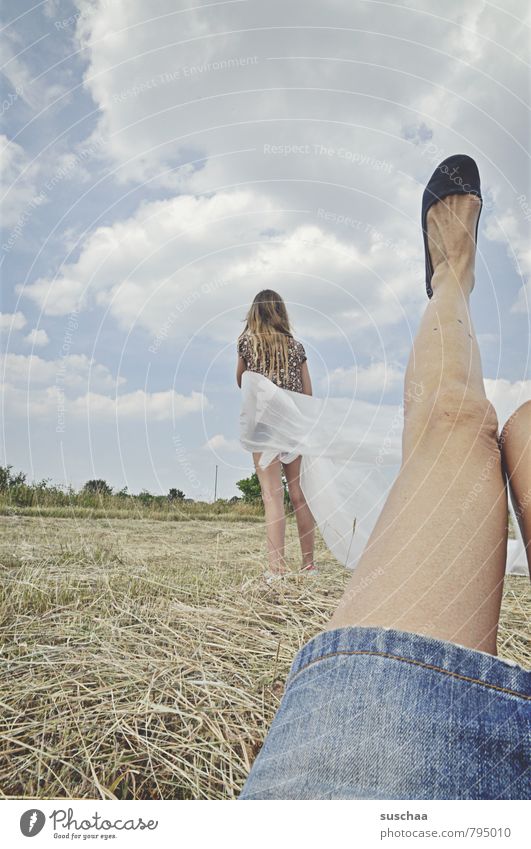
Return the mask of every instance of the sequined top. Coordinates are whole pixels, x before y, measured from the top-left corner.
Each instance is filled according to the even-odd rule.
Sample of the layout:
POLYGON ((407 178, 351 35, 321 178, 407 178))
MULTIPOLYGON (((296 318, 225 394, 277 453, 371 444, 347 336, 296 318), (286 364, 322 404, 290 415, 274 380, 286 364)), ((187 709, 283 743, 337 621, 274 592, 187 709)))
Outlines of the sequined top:
POLYGON ((237 349, 239 355, 244 359, 247 369, 264 375, 282 388, 301 393, 303 392, 302 379, 302 364, 307 358, 303 344, 292 337, 288 337, 288 375, 282 366, 279 371, 280 381, 274 372, 270 377, 268 373, 269 365, 269 358, 263 363, 254 362, 252 343, 247 334, 243 334, 238 340, 237 349))

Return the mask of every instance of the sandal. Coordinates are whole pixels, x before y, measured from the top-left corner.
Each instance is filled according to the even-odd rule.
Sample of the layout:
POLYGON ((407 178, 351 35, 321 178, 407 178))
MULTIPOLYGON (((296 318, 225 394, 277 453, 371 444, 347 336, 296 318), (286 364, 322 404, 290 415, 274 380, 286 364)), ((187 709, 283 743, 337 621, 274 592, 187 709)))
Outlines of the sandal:
POLYGON ((464 154, 457 154, 451 156, 439 163, 429 180, 423 193, 421 218, 425 255, 426 289, 429 299, 434 294, 431 285, 433 270, 428 244, 427 225, 427 213, 431 206, 448 195, 459 194, 474 194, 480 198, 481 204, 475 231, 475 242, 477 246, 477 234, 482 205, 483 205, 480 187, 480 177, 476 162, 470 157, 464 154))
POLYGON ((280 582, 285 578, 289 576, 289 572, 280 573, 276 572, 272 572, 271 570, 266 570, 263 574, 263 578, 268 585, 273 585, 276 583, 280 582))

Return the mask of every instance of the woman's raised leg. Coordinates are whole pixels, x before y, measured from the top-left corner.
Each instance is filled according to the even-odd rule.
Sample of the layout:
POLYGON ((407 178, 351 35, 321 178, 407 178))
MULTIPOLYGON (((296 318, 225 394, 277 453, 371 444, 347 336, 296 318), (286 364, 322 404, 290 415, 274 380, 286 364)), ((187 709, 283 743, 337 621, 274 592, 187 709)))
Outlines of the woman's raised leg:
POLYGON ((265 513, 266 532, 269 563, 269 567, 272 572, 281 573, 286 571, 284 550, 285 544, 285 525, 284 492, 281 475, 281 465, 278 457, 265 469, 261 469, 258 464, 261 453, 253 452, 255 467, 260 484, 265 513))
POLYGON ((426 306, 406 371, 402 466, 367 545, 328 628, 352 625, 389 627, 424 634, 496 654, 496 637, 506 559, 507 531, 507 497, 497 436, 497 416, 485 395, 480 357, 469 309, 469 296, 474 284, 474 233, 481 202, 473 195, 451 195, 431 206, 427 220, 431 258, 435 269, 432 281, 433 296, 426 306))
POLYGON ((283 465, 291 501, 294 511, 297 524, 302 556, 302 564, 303 568, 313 565, 314 551, 314 532, 315 522, 300 485, 300 474, 301 458, 299 455, 293 462, 283 465))
POLYGON ((512 501, 526 548, 526 554, 531 578, 531 400, 519 407, 512 415, 505 425, 500 436, 500 443, 504 468, 507 475, 512 501))

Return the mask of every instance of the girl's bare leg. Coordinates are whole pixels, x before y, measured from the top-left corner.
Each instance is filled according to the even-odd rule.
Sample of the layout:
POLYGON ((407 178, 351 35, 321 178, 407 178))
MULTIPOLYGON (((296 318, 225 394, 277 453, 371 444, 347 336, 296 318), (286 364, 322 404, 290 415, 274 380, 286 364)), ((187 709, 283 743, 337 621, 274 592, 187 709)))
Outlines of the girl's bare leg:
POLYGON ((269 563, 269 567, 272 572, 282 573, 286 571, 284 551, 285 541, 285 524, 284 493, 281 476, 281 465, 278 458, 265 469, 261 469, 258 465, 258 461, 261 455, 259 452, 253 452, 253 458, 258 478, 260 483, 265 512, 266 532, 269 563))
POLYGON ((291 501, 296 518, 301 549, 303 568, 309 566, 313 565, 314 551, 314 518, 309 508, 300 485, 300 475, 301 457, 288 464, 283 464, 284 471, 286 476, 291 501))
POLYGON ((494 654, 506 557, 507 531, 507 498, 497 437, 497 415, 485 396, 479 352, 469 312, 469 295, 474 282, 474 232, 480 201, 473 195, 452 195, 433 205, 427 216, 430 250, 435 271, 432 282, 434 294, 428 303, 414 344, 406 374, 402 466, 365 550, 328 628, 352 625, 391 627, 444 639, 494 654))
POLYGON ((511 497, 526 549, 526 554, 531 578, 531 401, 528 401, 517 409, 506 423, 501 433, 500 440, 504 468, 508 478, 511 497))

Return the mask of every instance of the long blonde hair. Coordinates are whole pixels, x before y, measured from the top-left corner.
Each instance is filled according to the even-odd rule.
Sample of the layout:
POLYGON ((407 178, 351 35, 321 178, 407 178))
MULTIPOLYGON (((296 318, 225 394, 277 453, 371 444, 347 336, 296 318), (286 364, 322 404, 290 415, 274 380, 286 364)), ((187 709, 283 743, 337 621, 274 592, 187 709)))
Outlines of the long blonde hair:
POLYGON ((289 349, 289 339, 293 337, 286 306, 281 296, 275 291, 267 289, 259 292, 255 297, 247 314, 245 327, 240 337, 246 334, 252 346, 254 363, 264 363, 267 375, 271 379, 274 374, 280 383, 282 368, 286 377, 288 373, 289 349))

